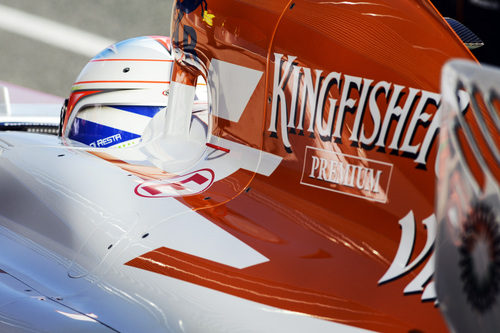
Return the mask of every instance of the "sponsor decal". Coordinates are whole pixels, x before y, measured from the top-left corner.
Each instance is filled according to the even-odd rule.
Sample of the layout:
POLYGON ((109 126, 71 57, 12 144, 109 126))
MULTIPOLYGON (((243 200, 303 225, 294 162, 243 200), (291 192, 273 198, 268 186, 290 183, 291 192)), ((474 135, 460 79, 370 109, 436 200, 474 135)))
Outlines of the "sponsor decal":
POLYGON ((385 203, 387 200, 390 181, 393 165, 391 164, 368 159, 307 146, 305 152, 305 156, 301 180, 301 184, 365 199, 385 203))
POLYGON ((398 279, 410 272, 415 271, 430 255, 430 258, 422 269, 406 287, 403 291, 405 295, 409 294, 422 293, 421 301, 427 301, 436 300, 436 294, 434 281, 430 281, 434 273, 434 244, 436 236, 437 223, 435 215, 433 214, 422 221, 426 228, 427 232, 427 239, 423 249, 414 260, 410 262, 414 248, 416 224, 412 210, 406 216, 399 221, 402 230, 400 243, 396 255, 389 268, 378 282, 379 285, 398 279))
POLYGON ((150 198, 157 198, 174 197, 198 194, 208 189, 214 181, 215 175, 213 170, 209 169, 203 169, 183 175, 165 179, 147 181, 140 184, 135 188, 135 193, 140 196, 150 198))
POLYGON ((120 142, 122 139, 121 135, 119 133, 105 138, 99 139, 89 144, 92 147, 102 147, 110 145, 110 144, 120 142))
MULTIPOLYGON (((376 147, 383 149, 387 148, 399 152, 402 156, 412 158, 419 165, 425 165, 439 128, 441 109, 441 96, 437 93, 405 86, 385 81, 379 81, 338 72, 325 73, 321 70, 298 66, 297 57, 274 53, 274 79, 270 122, 268 128, 271 137, 281 137, 286 152, 293 153, 289 135, 307 135, 317 137, 326 142, 334 140, 338 143, 343 132, 347 130, 346 119, 353 122, 349 127, 349 145, 372 149, 376 147), (415 139, 418 130, 425 134, 421 142, 415 139)), ((462 102, 464 109, 469 105, 462 102)))

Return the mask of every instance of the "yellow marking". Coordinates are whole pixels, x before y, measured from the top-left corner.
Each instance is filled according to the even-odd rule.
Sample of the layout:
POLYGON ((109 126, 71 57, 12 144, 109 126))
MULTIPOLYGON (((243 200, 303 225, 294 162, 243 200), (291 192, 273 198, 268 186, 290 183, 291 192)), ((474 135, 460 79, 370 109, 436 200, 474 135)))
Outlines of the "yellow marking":
POLYGON ((213 14, 209 14, 208 11, 204 11, 203 16, 203 21, 207 23, 208 25, 213 26, 213 18, 216 16, 213 14))

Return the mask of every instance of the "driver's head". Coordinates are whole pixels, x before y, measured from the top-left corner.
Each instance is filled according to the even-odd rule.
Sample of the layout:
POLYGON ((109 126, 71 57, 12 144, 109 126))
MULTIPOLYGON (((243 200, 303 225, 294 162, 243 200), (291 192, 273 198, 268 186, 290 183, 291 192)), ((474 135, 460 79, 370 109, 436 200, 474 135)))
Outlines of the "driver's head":
POLYGON ((171 54, 170 38, 161 36, 147 36, 129 39, 110 46, 93 58, 82 70, 72 88, 71 94, 61 114, 61 126, 60 130, 62 136, 96 148, 113 147, 128 147, 139 142, 146 126, 155 115, 166 108, 167 104, 173 58, 171 54))

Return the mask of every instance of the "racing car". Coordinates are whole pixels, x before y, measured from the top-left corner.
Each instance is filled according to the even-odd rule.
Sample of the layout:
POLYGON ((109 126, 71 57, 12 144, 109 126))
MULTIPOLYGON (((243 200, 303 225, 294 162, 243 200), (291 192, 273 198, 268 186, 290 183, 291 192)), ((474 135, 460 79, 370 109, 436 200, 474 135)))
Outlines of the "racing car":
MULTIPOLYGON (((434 282, 435 267, 445 268, 448 254, 436 242, 436 233, 446 225, 446 210, 435 211, 435 198, 447 199, 440 181, 448 178, 450 151, 438 143, 442 117, 475 114, 473 92, 456 85, 451 96, 452 108, 444 106, 440 85, 441 69, 453 57, 476 62, 459 24, 443 18, 428 0, 331 1, 177 0, 172 7, 171 36, 144 36, 113 44, 90 60, 74 83, 56 122, 33 121, 34 130, 57 128, 57 135, 10 130, 0 133, 0 257, 1 329, 14 331, 227 332, 432 332, 468 329, 489 318, 494 330, 494 313, 486 306, 477 322, 465 327, 455 324, 462 312, 472 311, 465 302, 453 310, 454 299, 445 295, 463 292, 451 277, 441 276, 434 282)), ((497 217, 494 203, 477 213, 497 217)), ((440 244, 446 244, 445 233, 440 233, 440 244)), ((499 290, 489 286, 492 295, 499 290)))

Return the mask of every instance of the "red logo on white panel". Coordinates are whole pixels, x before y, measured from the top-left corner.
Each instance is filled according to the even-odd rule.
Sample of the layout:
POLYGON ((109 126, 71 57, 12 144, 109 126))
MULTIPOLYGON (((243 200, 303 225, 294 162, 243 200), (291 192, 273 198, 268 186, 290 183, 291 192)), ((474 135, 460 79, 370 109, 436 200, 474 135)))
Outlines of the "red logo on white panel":
POLYGON ((202 169, 184 175, 166 179, 146 181, 138 185, 135 189, 136 194, 143 197, 154 198, 174 197, 198 194, 209 188, 213 183, 215 175, 212 169, 202 169))

